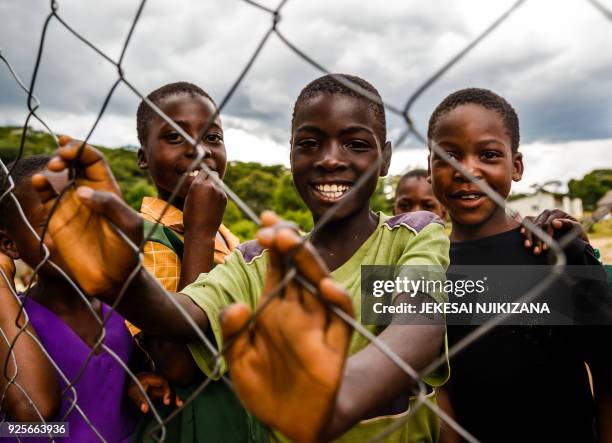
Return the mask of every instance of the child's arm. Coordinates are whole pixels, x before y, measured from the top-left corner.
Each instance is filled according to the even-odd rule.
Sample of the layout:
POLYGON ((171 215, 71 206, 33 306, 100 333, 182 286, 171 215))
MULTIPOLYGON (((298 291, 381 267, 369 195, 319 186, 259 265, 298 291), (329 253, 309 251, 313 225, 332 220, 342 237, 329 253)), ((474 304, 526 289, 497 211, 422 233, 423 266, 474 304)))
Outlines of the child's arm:
MULTIPOLYGON (((446 386, 441 386, 436 388, 436 398, 438 406, 449 416, 456 421, 456 417, 454 412, 446 386)), ((459 443, 461 440, 459 435, 456 430, 443 420, 441 420, 440 431, 440 435, 438 443, 459 443)))
MULTIPOLYGON (((184 249, 181 264, 181 272, 178 287, 179 291, 196 280, 201 273, 207 273, 212 269, 214 261, 215 241, 223 216, 227 202, 227 198, 225 194, 206 173, 201 170, 190 186, 185 202, 183 214, 184 228, 184 249)), ((191 384, 200 372, 189 351, 185 345, 170 342, 158 337, 148 336, 146 340, 148 352, 154 362, 158 372, 174 385, 183 386, 191 384)))
POLYGON ((215 239, 221 223, 227 202, 227 197, 222 189, 220 189, 206 173, 200 171, 191 185, 185 201, 183 217, 185 230, 184 239, 184 250, 181 262, 181 273, 178 287, 179 291, 197 279, 200 274, 209 272, 213 266, 214 259, 215 239))
POLYGON ((326 268, 310 244, 301 245, 301 238, 290 228, 273 226, 277 220, 274 216, 262 215, 262 222, 269 228, 260 230, 257 237, 262 246, 269 249, 269 263, 262 295, 258 302, 259 314, 254 320, 250 309, 246 304, 231 304, 221 316, 224 346, 230 346, 225 354, 234 387, 243 404, 263 422, 277 429, 292 440, 303 442, 320 441, 325 434, 328 423, 333 414, 335 399, 342 377, 351 331, 350 327, 335 314, 331 314, 315 296, 292 280, 276 297, 270 300, 268 295, 283 281, 287 257, 291 254, 301 274, 316 288, 324 301, 337 306, 348 316, 352 316, 352 303, 346 291, 330 278, 326 268), (253 325, 248 327, 252 319, 253 325))
POLYGON ((155 364, 155 370, 167 380, 175 386, 187 386, 193 383, 201 372, 194 360, 186 345, 171 342, 159 337, 155 337, 147 335, 144 340, 145 349, 155 364))
MULTIPOLYGON (((375 346, 375 345, 371 344, 348 359, 332 418, 325 434, 326 439, 337 438, 361 420, 373 416, 377 416, 379 411, 403 393, 406 393, 406 398, 416 384, 414 380, 388 358, 375 346)), ((416 371, 420 372, 440 354, 444 338, 444 325, 389 325, 378 337, 390 350, 416 371)))
MULTIPOLYGON (((78 154, 82 143, 63 136, 60 140, 60 147, 48 165, 49 170, 59 172, 71 166, 76 170, 76 186, 70 189, 63 195, 49 224, 49 232, 62 259, 61 264, 71 275, 89 296, 97 297, 109 304, 114 304, 121 289, 138 264, 135 252, 115 230, 109 221, 131 237, 134 232, 142 233, 142 219, 120 199, 120 192, 108 165, 101 154, 88 145, 78 154)), ((146 270, 141 269, 134 277, 117 307, 117 311, 145 332, 185 342, 196 340, 198 336, 175 305, 179 305, 202 330, 206 330, 208 323, 205 313, 185 295, 168 293, 159 284, 146 270)), ((32 183, 48 210, 52 208, 57 198, 57 192, 43 173, 32 176, 32 183)))
MULTIPOLYGON (((248 332, 238 333, 251 320, 251 311, 244 305, 231 305, 222 318, 225 346, 229 340, 236 340, 225 355, 235 388, 241 400, 259 419, 277 429, 288 437, 300 441, 330 440, 342 434, 366 417, 379 411, 402 393, 409 393, 414 381, 372 344, 348 359, 343 370, 351 328, 335 314, 331 314, 305 289, 291 282, 282 293, 265 307, 248 332)), ((263 247, 269 248, 270 257, 265 286, 259 307, 268 303, 267 293, 283 279, 284 261, 290 253, 301 274, 310 280, 326 301, 338 305, 346 312, 352 312, 352 304, 346 292, 333 281, 313 248, 308 244, 302 245, 300 237, 293 230, 286 228, 261 230, 257 237, 263 247)), ((444 326, 392 325, 377 337, 398 356, 417 371, 421 370, 437 357, 443 344, 444 326)))
MULTIPOLYGON (((47 358, 33 339, 24 330, 18 337, 12 350, 12 356, 9 352, 9 344, 13 342, 25 322, 25 313, 21 313, 17 327, 16 320, 19 313, 20 305, 13 292, 13 281, 15 270, 14 264, 10 258, 0 253, 0 269, 5 274, 0 276, 0 329, 2 333, 0 339, 0 362, 3 366, 8 359, 6 367, 7 372, 0 375, 0 391, 3 392, 9 382, 15 375, 15 364, 17 369, 17 373, 14 382, 7 390, 2 408, 10 419, 17 421, 30 421, 37 422, 41 421, 41 415, 44 421, 51 421, 59 411, 60 401, 60 389, 55 370, 47 358), (28 394, 35 406, 35 408, 29 400, 16 384, 20 385, 28 394)), ((26 330, 36 335, 33 327, 29 324, 26 330)))

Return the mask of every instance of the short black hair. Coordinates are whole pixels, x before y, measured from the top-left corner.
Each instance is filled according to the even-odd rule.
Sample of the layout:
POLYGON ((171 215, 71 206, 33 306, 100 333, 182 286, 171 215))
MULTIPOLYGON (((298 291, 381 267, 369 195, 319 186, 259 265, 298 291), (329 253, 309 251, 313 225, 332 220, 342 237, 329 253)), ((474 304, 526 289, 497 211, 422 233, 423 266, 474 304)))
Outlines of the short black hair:
POLYGON ((428 176, 428 174, 427 170, 421 168, 417 168, 409 171, 402 176, 401 177, 398 182, 396 189, 396 196, 399 189, 403 183, 405 181, 410 178, 418 178, 416 179, 425 178, 425 180, 428 176))
POLYGON ((296 114, 298 109, 305 102, 321 94, 337 94, 352 97, 362 101, 368 105, 372 111, 376 120, 377 134, 380 138, 382 143, 386 143, 386 119, 384 106, 382 104, 382 99, 377 89, 367 81, 357 76, 345 74, 328 74, 314 80, 304 87, 300 93, 294 105, 291 126, 293 132, 296 114), (381 102, 376 102, 338 81, 335 77, 341 77, 367 91, 376 97, 381 102))
POLYGON ((475 104, 496 111, 501 117, 507 132, 511 140, 511 144, 512 152, 517 152, 520 140, 519 121, 517 113, 511 105, 502 97, 490 90, 481 88, 467 88, 452 93, 445 98, 436 108, 433 112, 430 118, 428 128, 428 139, 432 140, 438 122, 440 117, 461 105, 468 104, 475 104))
MULTIPOLYGON (((35 174, 43 170, 47 165, 51 157, 46 155, 33 155, 11 163, 7 167, 8 171, 12 171, 10 175, 13 179, 14 187, 13 192, 19 187, 30 182, 31 177, 35 174)), ((8 193, 0 202, 0 228, 6 228, 9 217, 13 216, 13 211, 16 209, 13 200, 8 193)), ((0 197, 11 187, 7 176, 4 170, 0 168, 0 197)))
MULTIPOLYGON (((198 86, 188 82, 181 81, 173 83, 167 84, 151 92, 146 98, 158 106, 163 99, 172 95, 187 94, 192 97, 201 96, 206 98, 212 102, 216 108, 216 103, 208 93, 198 86)), ((151 121, 158 115, 143 99, 139 105, 137 111, 137 128, 138 138, 141 146, 145 146, 148 136, 151 121)))

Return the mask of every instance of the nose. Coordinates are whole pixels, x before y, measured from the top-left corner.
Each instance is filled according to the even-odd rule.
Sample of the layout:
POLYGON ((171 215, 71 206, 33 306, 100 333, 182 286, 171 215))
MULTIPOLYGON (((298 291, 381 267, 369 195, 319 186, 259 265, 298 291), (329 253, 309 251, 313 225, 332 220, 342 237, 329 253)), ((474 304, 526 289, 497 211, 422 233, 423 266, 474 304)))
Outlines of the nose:
POLYGON ((333 141, 324 145, 319 159, 315 163, 315 167, 324 169, 328 171, 333 171, 347 167, 346 159, 342 150, 342 146, 338 143, 333 141))
MULTIPOLYGON (((478 159, 473 156, 464 156, 459 162, 461 166, 465 169, 473 176, 478 180, 482 179, 482 172, 479 166, 478 159)), ((470 181, 463 173, 456 169, 455 170, 453 175, 454 181, 466 182, 470 181)))
POLYGON ((184 154, 187 158, 192 159, 196 157, 197 151, 201 149, 204 153, 203 158, 204 159, 208 158, 212 156, 211 148, 204 143, 200 142, 196 145, 198 150, 190 143, 186 143, 187 145, 184 154))

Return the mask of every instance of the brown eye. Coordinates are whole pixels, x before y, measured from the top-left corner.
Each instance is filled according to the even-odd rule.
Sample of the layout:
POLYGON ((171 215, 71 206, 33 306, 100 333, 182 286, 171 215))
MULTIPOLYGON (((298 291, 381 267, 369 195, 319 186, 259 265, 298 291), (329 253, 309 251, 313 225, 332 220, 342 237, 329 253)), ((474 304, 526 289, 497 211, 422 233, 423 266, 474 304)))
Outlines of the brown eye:
POLYGON ((221 134, 217 133, 211 133, 206 135, 206 141, 210 143, 220 143, 222 140, 223 142, 223 137, 221 134))
POLYGON ((347 146, 352 150, 357 151, 365 151, 370 149, 370 144, 360 140, 354 140, 347 144, 347 146))
POLYGON ((306 150, 310 150, 314 149, 318 146, 318 142, 316 140, 312 139, 304 139, 306 140, 301 140, 296 143, 296 146, 301 149, 306 150))
POLYGON ((172 144, 177 144, 182 143, 183 139, 181 135, 177 132, 170 132, 165 134, 163 138, 167 141, 172 144))
POLYGON ((501 156, 498 152, 494 151, 487 151, 483 153, 482 156, 485 160, 492 160, 500 157, 501 156))

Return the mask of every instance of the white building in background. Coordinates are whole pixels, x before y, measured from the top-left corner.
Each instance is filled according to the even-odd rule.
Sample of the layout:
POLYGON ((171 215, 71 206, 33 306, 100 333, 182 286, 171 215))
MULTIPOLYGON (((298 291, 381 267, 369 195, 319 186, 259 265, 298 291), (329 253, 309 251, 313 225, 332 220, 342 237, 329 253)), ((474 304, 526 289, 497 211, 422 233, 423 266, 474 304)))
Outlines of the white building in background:
POLYGON ((598 200, 597 204, 597 208, 601 207, 606 206, 610 207, 610 211, 612 212, 612 190, 608 190, 606 194, 598 200))
POLYGON ((577 198, 571 198, 567 195, 540 190, 534 194, 516 199, 507 202, 507 206, 519 212, 520 216, 536 216, 546 209, 560 209, 578 219, 581 219, 583 215, 583 208, 581 199, 577 198))

